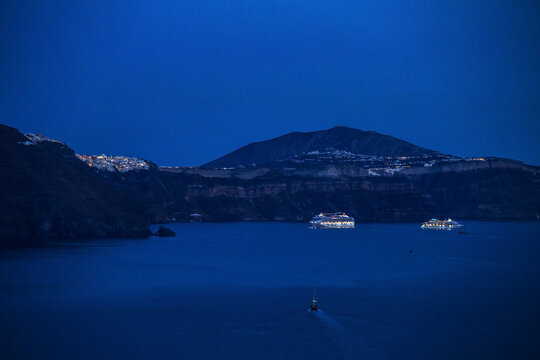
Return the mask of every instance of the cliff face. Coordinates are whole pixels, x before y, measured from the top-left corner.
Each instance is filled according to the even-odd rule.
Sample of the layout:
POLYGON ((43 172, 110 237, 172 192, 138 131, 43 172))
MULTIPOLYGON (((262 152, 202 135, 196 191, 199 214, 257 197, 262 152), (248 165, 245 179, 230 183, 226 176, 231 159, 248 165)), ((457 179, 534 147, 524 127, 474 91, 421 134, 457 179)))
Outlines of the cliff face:
POLYGON ((186 211, 201 212, 207 220, 221 219, 296 220, 307 221, 313 214, 323 211, 344 211, 361 221, 417 221, 432 217, 532 219, 540 218, 540 185, 538 167, 529 166, 518 161, 494 158, 462 158, 426 149, 386 135, 349 128, 338 127, 327 130, 305 133, 294 132, 271 140, 250 144, 205 165, 201 168, 181 169, 162 169, 160 176, 175 188, 177 182, 189 184, 183 191, 181 206, 174 196, 169 198, 169 214, 176 218, 186 218, 186 211))
MULTIPOLYGON (((459 158, 396 142, 392 138, 389 152, 411 150, 408 155, 366 155, 339 150, 317 151, 294 157, 286 166, 253 166, 228 169, 200 168, 159 168, 151 162, 123 157, 76 157, 73 151, 63 143, 38 136, 26 136, 7 126, 0 126, 0 245, 29 243, 50 239, 93 237, 134 237, 150 235, 149 222, 188 221, 308 221, 315 213, 343 211, 361 221, 422 221, 430 217, 467 219, 540 219, 540 183, 539 168, 512 160, 492 158, 459 158)), ((359 130, 349 129, 354 139, 359 130)), ((348 140, 335 146, 354 143, 348 140)))
POLYGON ((307 221, 316 213, 323 211, 345 211, 359 221, 420 221, 430 217, 445 217, 495 219, 536 219, 540 214, 540 179, 536 168, 512 160, 495 159, 475 162, 458 162, 425 168, 406 169, 401 173, 366 176, 366 170, 349 165, 340 167, 332 166, 315 169, 300 169, 294 170, 272 169, 221 170, 217 173, 194 169, 155 172, 151 174, 133 174, 129 181, 131 187, 142 196, 154 221, 189 220, 192 213, 201 214, 204 221, 258 220, 269 221, 307 221))
POLYGON ((76 158, 73 150, 62 143, 37 137, 29 138, 12 128, 0 124, 0 245, 25 244, 51 239, 87 237, 137 237, 149 235, 149 221, 144 208, 134 202, 126 193, 107 184, 90 168, 76 158))

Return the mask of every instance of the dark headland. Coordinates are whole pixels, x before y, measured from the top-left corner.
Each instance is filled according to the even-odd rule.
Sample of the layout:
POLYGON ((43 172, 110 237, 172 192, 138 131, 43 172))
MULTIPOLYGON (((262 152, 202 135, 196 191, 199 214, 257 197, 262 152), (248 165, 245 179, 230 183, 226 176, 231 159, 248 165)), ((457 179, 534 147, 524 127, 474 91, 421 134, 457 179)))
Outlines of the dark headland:
POLYGON ((453 217, 463 219, 537 219, 540 215, 540 187, 539 168, 515 160, 496 158, 463 158, 423 148, 391 136, 344 127, 312 132, 295 132, 270 140, 250 144, 198 168, 160 167, 150 161, 139 159, 79 156, 64 143, 41 136, 25 135, 11 127, 0 125, 0 237, 2 245, 23 245, 48 240, 90 237, 145 237, 151 234, 148 224, 175 221, 307 221, 316 213, 323 211, 345 211, 359 222, 420 221, 430 217, 453 217))

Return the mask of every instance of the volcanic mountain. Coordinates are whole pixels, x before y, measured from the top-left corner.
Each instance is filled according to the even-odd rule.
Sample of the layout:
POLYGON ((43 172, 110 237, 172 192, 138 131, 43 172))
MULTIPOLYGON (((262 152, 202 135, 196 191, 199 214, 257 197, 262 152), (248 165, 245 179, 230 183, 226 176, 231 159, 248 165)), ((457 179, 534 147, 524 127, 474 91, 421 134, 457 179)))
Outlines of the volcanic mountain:
POLYGON ((310 154, 320 154, 332 152, 348 153, 352 156, 356 155, 385 157, 386 156, 404 156, 408 157, 431 156, 443 155, 436 151, 426 149, 388 135, 380 134, 374 131, 364 131, 347 127, 334 127, 330 129, 311 132, 294 132, 272 139, 249 144, 215 160, 201 166, 205 168, 219 168, 256 166, 263 166, 283 162, 310 154))

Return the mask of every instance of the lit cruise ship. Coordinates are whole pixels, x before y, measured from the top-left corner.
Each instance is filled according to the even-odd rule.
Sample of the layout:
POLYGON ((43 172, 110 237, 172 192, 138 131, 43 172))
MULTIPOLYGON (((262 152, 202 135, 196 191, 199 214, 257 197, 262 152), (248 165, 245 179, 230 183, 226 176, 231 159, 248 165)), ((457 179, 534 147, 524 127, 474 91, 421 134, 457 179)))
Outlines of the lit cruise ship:
POLYGON ((463 225, 449 218, 450 219, 444 220, 432 219, 428 221, 423 223, 421 227, 423 229, 447 230, 451 230, 462 227, 463 225))
POLYGON ((337 213, 321 213, 315 216, 311 219, 310 224, 311 228, 354 228, 355 224, 353 218, 342 212, 337 213))

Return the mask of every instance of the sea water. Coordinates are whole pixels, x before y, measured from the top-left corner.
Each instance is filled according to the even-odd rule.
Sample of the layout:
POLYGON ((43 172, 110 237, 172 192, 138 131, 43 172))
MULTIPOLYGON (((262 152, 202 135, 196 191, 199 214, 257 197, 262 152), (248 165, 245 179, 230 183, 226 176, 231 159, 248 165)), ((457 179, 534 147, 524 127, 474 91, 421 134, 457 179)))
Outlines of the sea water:
POLYGON ((176 237, 132 240, 99 240, 58 243, 45 247, 0 252, 0 358, 6 359, 520 359, 532 358, 540 352, 538 333, 540 329, 540 222, 486 222, 464 221, 466 234, 455 231, 421 230, 419 224, 357 224, 356 229, 309 229, 305 223, 179 223, 167 225, 177 233, 176 237), (315 289, 320 311, 308 311, 315 289))

